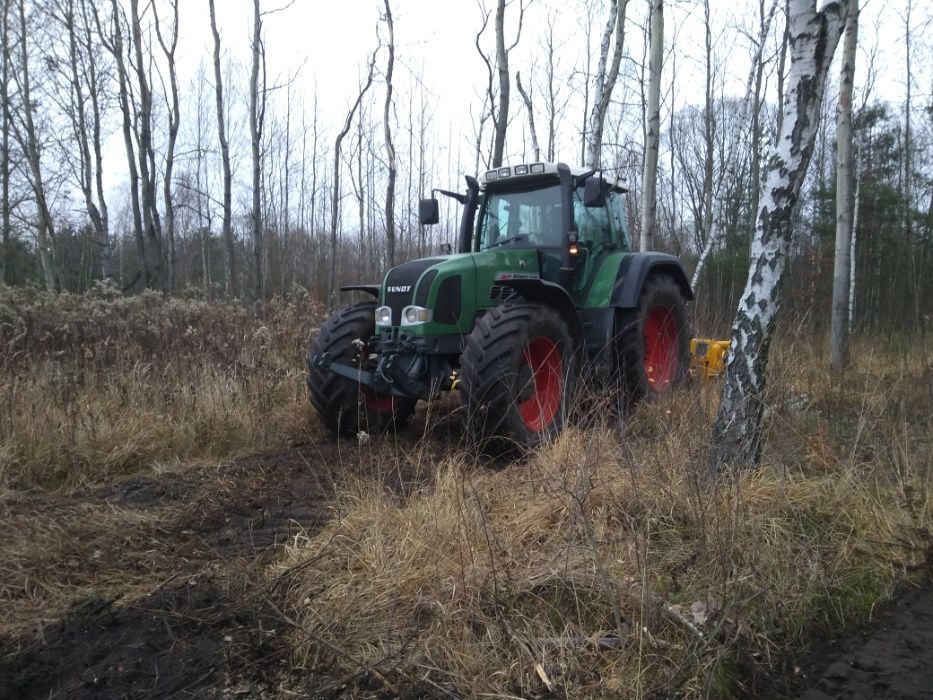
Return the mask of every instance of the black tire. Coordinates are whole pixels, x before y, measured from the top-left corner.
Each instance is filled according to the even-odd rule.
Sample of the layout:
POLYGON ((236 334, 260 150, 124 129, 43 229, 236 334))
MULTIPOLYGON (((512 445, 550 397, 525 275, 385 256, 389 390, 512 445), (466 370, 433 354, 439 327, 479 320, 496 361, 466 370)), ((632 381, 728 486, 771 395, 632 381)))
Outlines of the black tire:
POLYGON ((575 376, 574 346, 567 325, 554 309, 544 305, 518 301, 506 303, 491 309, 477 321, 472 332, 467 336, 461 362, 459 390, 466 410, 467 431, 474 441, 494 452, 511 447, 530 448, 558 435, 563 428, 568 399, 575 376))
POLYGON ((669 275, 657 274, 648 278, 643 286, 636 309, 620 311, 617 316, 616 351, 622 389, 627 399, 632 402, 645 398, 653 398, 669 393, 681 385, 688 375, 690 358, 689 347, 691 332, 685 299, 678 284, 669 275))
POLYGON ((401 428, 413 412, 417 400, 376 394, 357 383, 327 370, 313 367, 311 358, 327 353, 334 363, 360 367, 369 353, 368 344, 375 331, 375 302, 362 302, 338 310, 325 322, 311 343, 308 358, 309 373, 307 381, 310 402, 326 427, 336 434, 355 434, 362 430, 376 433, 392 428, 401 428))

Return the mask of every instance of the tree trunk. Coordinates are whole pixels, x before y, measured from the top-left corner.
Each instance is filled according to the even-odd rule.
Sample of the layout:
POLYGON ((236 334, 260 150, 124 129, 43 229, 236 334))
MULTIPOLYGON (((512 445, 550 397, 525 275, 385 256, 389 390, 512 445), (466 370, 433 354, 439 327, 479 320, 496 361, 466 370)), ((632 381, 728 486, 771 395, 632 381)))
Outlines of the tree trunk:
POLYGON ((9 269, 10 261, 11 228, 10 185, 11 172, 10 163, 10 149, 9 138, 12 122, 9 106, 9 98, 8 91, 10 60, 9 26, 8 19, 10 3, 6 0, 2 0, 2 17, 0 17, 0 127, 2 131, 0 143, 0 286, 5 285, 11 277, 9 269))
POLYGON ((394 267, 396 263, 395 194, 397 173, 396 154, 391 131, 391 117, 393 93, 393 86, 392 82, 395 56, 394 51, 394 27, 390 4, 390 0, 384 0, 385 8, 385 19, 388 31, 388 56, 386 74, 386 94, 383 117, 385 140, 385 145, 388 173, 386 188, 385 217, 388 258, 388 267, 394 267))
POLYGON ((647 129, 644 152, 644 164, 642 182, 641 231, 641 251, 648 251, 654 248, 657 211, 657 173, 660 136, 660 88, 664 41, 663 0, 651 0, 650 25, 649 86, 648 84, 646 119, 647 129))
POLYGON ((32 99, 30 74, 27 47, 26 43, 27 29, 25 14, 25 0, 20 0, 18 5, 20 30, 20 89, 22 105, 22 117, 25 129, 21 142, 28 164, 32 188, 36 201, 36 212, 37 216, 36 233, 39 254, 47 291, 53 292, 61 290, 61 281, 55 263, 55 253, 52 247, 54 232, 50 211, 47 203, 45 187, 41 165, 40 148, 33 115, 34 103, 32 99))
POLYGON ((516 86, 525 104, 528 115, 530 136, 532 143, 533 160, 540 160, 540 149, 534 120, 533 105, 529 94, 523 88, 520 77, 520 72, 516 72, 516 86))
POLYGON ((130 24, 135 55, 138 90, 138 103, 136 107, 136 117, 139 170, 141 187, 141 205, 145 243, 146 264, 149 274, 146 285, 159 289, 165 289, 162 248, 156 221, 158 215, 154 182, 155 173, 152 164, 153 145, 151 128, 152 98, 147 76, 147 67, 144 61, 139 10, 139 0, 130 0, 130 24))
POLYGON ((845 36, 840 74, 840 84, 836 118, 837 166, 836 216, 837 220, 836 231, 832 300, 830 363, 832 371, 840 372, 849 362, 848 315, 852 225, 852 98, 856 53, 859 9, 857 0, 851 0, 846 23, 845 36))
POLYGON ((173 201, 172 184, 175 149, 180 122, 179 95, 175 56, 178 39, 178 0, 169 0, 172 13, 172 23, 170 39, 168 45, 163 38, 159 19, 156 10, 156 3, 152 4, 155 26, 158 40, 165 56, 169 75, 170 91, 168 114, 168 136, 165 157, 165 168, 163 178, 163 194, 165 225, 164 233, 168 247, 167 274, 166 286, 168 293, 174 293, 176 285, 177 261, 175 234, 175 215, 173 201))
POLYGON ((502 165, 509 110, 510 90, 508 59, 508 53, 505 48, 504 31, 504 17, 506 0, 498 0, 494 26, 495 30, 496 52, 496 62, 499 84, 499 103, 494 123, 494 141, 492 159, 492 168, 496 168, 502 165))
POLYGON ((784 117, 776 151, 769 160, 766 178, 760 196, 759 214, 752 246, 749 274, 734 321, 724 389, 713 430, 707 476, 712 478, 725 468, 756 467, 760 462, 767 363, 779 305, 779 295, 791 239, 791 217, 812 155, 827 72, 844 26, 847 3, 842 1, 829 2, 817 13, 815 0, 789 0, 791 66, 783 110, 784 117))
POLYGON ((335 138, 330 231, 330 259, 329 263, 326 294, 327 304, 333 308, 336 296, 337 234, 340 200, 340 168, 341 146, 343 140, 351 128, 353 118, 365 95, 373 81, 376 52, 374 52, 369 62, 367 78, 364 84, 361 88, 355 101, 348 113, 342 129, 335 138))
POLYGON ((260 8, 260 0, 253 0, 254 20, 252 46, 252 62, 250 84, 250 100, 249 123, 251 143, 252 169, 252 195, 251 234, 253 250, 253 299, 258 302, 263 298, 263 225, 261 213, 261 145, 265 96, 265 86, 263 85, 262 105, 260 102, 260 64, 264 67, 265 59, 262 43, 262 28, 260 8))
POLYGON ((220 60, 221 46, 220 36, 217 29, 214 0, 209 0, 211 27, 214 41, 213 62, 214 67, 217 122, 222 164, 223 191, 222 210, 222 239, 224 252, 225 290, 228 297, 236 297, 238 293, 235 252, 232 228, 232 179, 229 148, 226 132, 221 64, 220 60))
POLYGON ((851 337, 853 329, 856 289, 856 254, 861 184, 861 164, 860 149, 857 148, 855 152, 855 189, 853 201, 849 259, 849 277, 847 323, 847 334, 851 337))
POLYGON ((600 167, 601 149, 606 115, 611 99, 611 95, 617 81, 624 45, 624 24, 628 0, 610 0, 610 9, 600 47, 600 56, 594 81, 594 90, 592 106, 588 121, 586 137, 586 165, 594 169, 600 167), (615 42, 611 64, 607 73, 607 64, 609 53, 609 46, 614 32, 615 42))

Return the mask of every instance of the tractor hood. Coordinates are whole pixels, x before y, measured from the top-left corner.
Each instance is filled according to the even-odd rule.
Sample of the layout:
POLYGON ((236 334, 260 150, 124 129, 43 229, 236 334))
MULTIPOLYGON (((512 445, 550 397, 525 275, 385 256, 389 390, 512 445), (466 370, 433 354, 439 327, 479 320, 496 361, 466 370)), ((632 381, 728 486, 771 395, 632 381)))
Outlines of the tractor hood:
POLYGON ((479 252, 424 258, 405 263, 389 270, 383 282, 380 295, 380 303, 391 308, 391 323, 393 327, 402 326, 416 335, 465 333, 470 331, 477 312, 506 300, 513 294, 506 284, 511 279, 540 276, 538 250, 532 248, 502 247, 479 252), (408 305, 431 309, 432 315, 430 322, 409 325, 403 323, 402 312, 408 305))

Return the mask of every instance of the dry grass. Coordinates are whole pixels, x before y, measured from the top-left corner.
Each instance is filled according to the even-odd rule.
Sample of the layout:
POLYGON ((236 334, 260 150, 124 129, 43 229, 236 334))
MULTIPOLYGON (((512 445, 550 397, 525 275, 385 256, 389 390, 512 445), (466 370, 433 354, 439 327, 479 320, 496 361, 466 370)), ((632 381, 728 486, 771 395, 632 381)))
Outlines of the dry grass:
POLYGON ((72 485, 87 480, 205 460, 219 461, 246 452, 306 438, 314 433, 304 394, 304 354, 307 338, 322 314, 301 291, 252 311, 239 304, 189 299, 165 299, 154 293, 125 298, 104 287, 93 296, 50 295, 29 290, 0 290, 0 484, 72 485))
POLYGON ((714 490, 699 484, 719 386, 697 385, 666 402, 641 407, 626 423, 626 436, 617 424, 569 432, 525 461, 495 472, 476 465, 467 454, 452 454, 438 466, 435 482, 404 502, 364 483, 344 495, 340 516, 319 534, 295 541, 275 571, 303 566, 287 596, 288 612, 302 629, 294 634, 296 659, 310 670, 375 667, 384 685, 479 696, 535 696, 553 690, 574 697, 737 694, 750 673, 770 669, 783 649, 799 644, 813 627, 835 627, 864 616, 915 566, 925 561, 930 535, 931 396, 929 358, 878 361, 860 349, 858 365, 842 381, 830 378, 806 346, 784 348, 773 360, 764 469, 723 480, 714 490))

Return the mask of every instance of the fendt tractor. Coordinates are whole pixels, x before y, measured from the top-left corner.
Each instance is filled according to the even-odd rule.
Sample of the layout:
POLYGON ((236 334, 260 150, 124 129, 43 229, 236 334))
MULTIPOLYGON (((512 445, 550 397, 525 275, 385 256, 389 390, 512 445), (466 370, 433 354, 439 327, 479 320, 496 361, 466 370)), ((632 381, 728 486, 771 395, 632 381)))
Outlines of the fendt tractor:
MULTIPOLYGON (((633 252, 622 201, 625 189, 608 181, 600 172, 554 163, 536 162, 492 169, 478 179, 467 176, 465 193, 434 190, 462 204, 456 254, 446 245, 444 254, 404 263, 388 271, 382 284, 344 286, 341 290, 366 292, 375 299, 338 309, 323 325, 312 342, 308 359, 310 401, 327 427, 338 433, 376 432, 405 424, 419 400, 431 400, 444 391, 458 391, 463 403, 467 434, 484 441, 491 439, 529 447, 558 434, 564 425, 571 390, 579 379, 594 387, 610 376, 629 401, 672 391, 688 373, 690 335, 686 303, 694 297, 680 260, 667 254, 633 252)), ((438 199, 421 199, 418 217, 423 225, 439 223, 438 199)))

